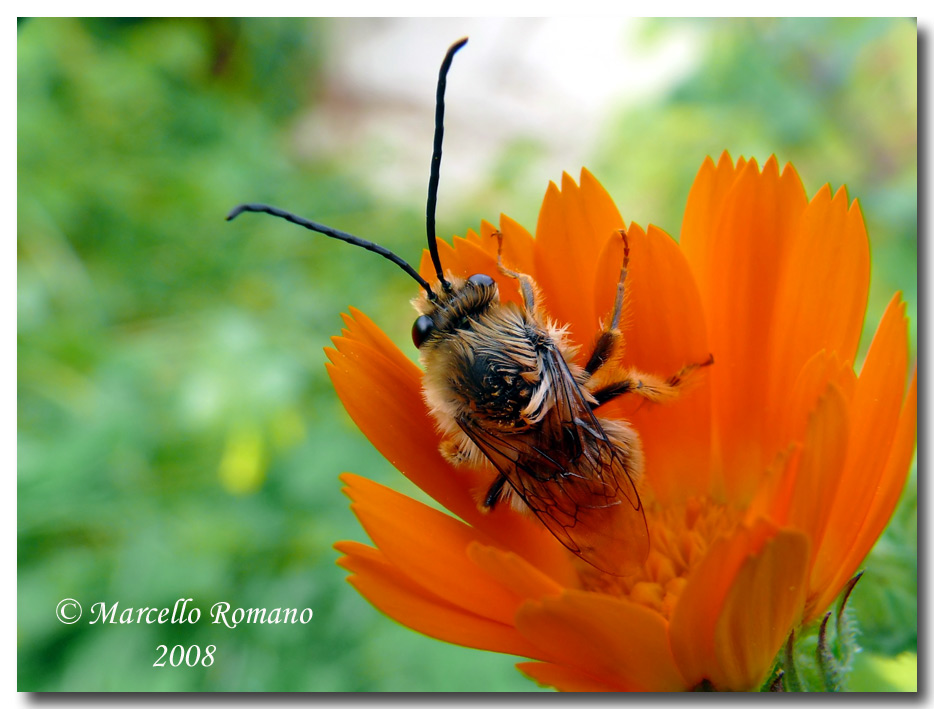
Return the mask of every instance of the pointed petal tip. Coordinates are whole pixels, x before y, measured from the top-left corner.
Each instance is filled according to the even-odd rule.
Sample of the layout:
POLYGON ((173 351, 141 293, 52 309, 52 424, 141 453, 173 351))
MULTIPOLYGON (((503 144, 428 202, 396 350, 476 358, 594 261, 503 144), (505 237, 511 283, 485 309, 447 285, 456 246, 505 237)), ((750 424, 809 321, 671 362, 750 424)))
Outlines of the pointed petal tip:
POLYGON ((788 179, 792 179, 800 182, 800 177, 795 166, 790 162, 786 162, 782 168, 781 174, 783 178, 788 179))
POLYGON ((352 545, 354 543, 349 540, 342 540, 335 542, 332 546, 333 549, 345 555, 349 555, 352 551, 353 548, 352 545))
POLYGON ((579 185, 571 175, 566 171, 562 172, 561 189, 563 193, 573 193, 579 190, 579 185))
POLYGON ((761 171, 758 163, 756 157, 750 157, 747 161, 743 162, 741 169, 740 166, 740 161, 737 162, 737 168, 739 168, 742 173, 752 173, 759 175, 761 171))
POLYGON ((849 215, 853 218, 861 220, 859 221, 864 221, 864 219, 860 199, 855 197, 849 207, 849 215))

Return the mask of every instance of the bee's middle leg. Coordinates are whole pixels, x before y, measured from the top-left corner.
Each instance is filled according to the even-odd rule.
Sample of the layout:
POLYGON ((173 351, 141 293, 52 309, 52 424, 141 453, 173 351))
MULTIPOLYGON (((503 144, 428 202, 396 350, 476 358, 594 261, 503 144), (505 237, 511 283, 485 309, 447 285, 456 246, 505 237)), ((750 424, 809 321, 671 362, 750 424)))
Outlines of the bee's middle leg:
POLYGON ((630 249, 627 232, 620 228, 619 233, 623 243, 623 259, 613 309, 608 321, 597 338, 591 355, 585 367, 586 372, 592 375, 600 369, 615 354, 622 344, 622 338, 619 328, 625 293, 625 282, 627 277, 630 254, 630 249))
POLYGON ((712 354, 705 362, 688 364, 671 377, 665 378, 653 374, 641 372, 635 369, 629 369, 621 379, 602 384, 590 391, 598 407, 624 394, 631 393, 657 403, 668 401, 677 397, 684 382, 688 380, 690 374, 699 368, 713 364, 712 354))
MULTIPOLYGON (((592 380, 597 384, 590 391, 599 406, 623 394, 632 393, 654 402, 663 402, 674 398, 678 395, 680 387, 690 374, 698 368, 713 364, 713 354, 706 361, 687 365, 677 373, 667 378, 630 369, 621 378, 609 381, 604 377, 596 377, 592 380)), ((618 231, 623 241, 623 258, 614 306, 607 323, 596 339, 592 353, 585 367, 588 374, 595 375, 613 358, 620 360, 622 353, 623 340, 619 327, 625 295, 625 283, 628 272, 630 249, 626 231, 622 229, 618 231)))

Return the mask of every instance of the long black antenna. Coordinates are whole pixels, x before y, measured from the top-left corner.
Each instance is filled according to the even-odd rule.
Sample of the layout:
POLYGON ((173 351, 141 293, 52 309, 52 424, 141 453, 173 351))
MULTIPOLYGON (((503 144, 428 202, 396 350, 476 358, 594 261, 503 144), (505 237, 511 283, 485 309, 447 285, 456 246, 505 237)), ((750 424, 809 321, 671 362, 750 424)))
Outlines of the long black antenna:
POLYGON ((263 204, 249 203, 237 206, 226 217, 226 221, 231 221, 243 212, 256 212, 265 213, 278 217, 316 232, 363 248, 376 253, 393 262, 414 279, 423 288, 427 291, 427 296, 431 300, 438 298, 429 285, 409 263, 391 251, 375 243, 353 235, 301 217, 276 207, 263 204))
POLYGON ((437 87, 436 100, 435 127, 426 212, 426 224, 429 252, 441 285, 447 292, 451 287, 444 277, 437 244, 436 229, 436 210, 444 129, 443 125, 444 109, 444 97, 446 86, 446 80, 454 55, 469 41, 466 37, 454 43, 448 50, 440 68, 437 87))
MULTIPOLYGON (((442 287, 449 292, 451 285, 444 277, 437 245, 435 218, 443 137, 444 98, 447 74, 451 66, 454 54, 467 43, 468 39, 464 37, 449 48, 441 65, 437 87, 436 102, 435 129, 426 214, 426 223, 430 256, 442 287)), ((363 248, 376 253, 393 262, 415 280, 426 291, 428 299, 435 302, 439 297, 430 286, 410 264, 391 251, 380 245, 348 233, 298 216, 280 208, 264 204, 249 203, 236 206, 225 219, 229 222, 244 212, 257 212, 270 214, 313 231, 363 248)))

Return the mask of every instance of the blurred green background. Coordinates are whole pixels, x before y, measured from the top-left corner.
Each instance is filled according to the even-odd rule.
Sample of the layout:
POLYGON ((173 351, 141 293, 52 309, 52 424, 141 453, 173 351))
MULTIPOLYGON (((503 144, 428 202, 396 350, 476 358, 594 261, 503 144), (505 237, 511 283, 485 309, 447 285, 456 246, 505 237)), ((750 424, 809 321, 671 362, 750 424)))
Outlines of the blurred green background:
MULTIPOLYGON (((366 540, 340 492, 336 475, 348 469, 407 491, 406 482, 368 444, 346 416, 325 375, 323 348, 341 327, 339 314, 352 304, 367 312, 414 357, 410 342, 412 282, 389 263, 269 218, 247 215, 229 226, 222 217, 240 201, 268 201, 377 241, 416 262, 422 244, 434 81, 442 52, 451 41, 469 32, 473 44, 459 56, 449 83, 449 128, 439 218, 441 234, 461 233, 504 211, 533 229, 539 202, 556 164, 574 175, 586 164, 611 192, 626 217, 677 234, 688 189, 704 157, 722 152, 794 162, 811 196, 824 182, 845 183, 863 207, 874 248, 868 331, 872 332, 892 291, 904 290, 916 343, 917 27, 908 20, 661 20, 628 22, 618 35, 632 53, 646 57, 676 40, 688 58, 637 99, 604 101, 583 150, 569 159, 523 125, 498 138, 490 161, 473 175, 456 175, 471 149, 454 137, 467 110, 457 85, 490 86, 470 110, 488 113, 506 102, 484 63, 468 58, 473 45, 523 46, 532 69, 553 50, 525 41, 537 32, 560 37, 561 26, 534 21, 318 20, 111 20, 37 19, 20 22, 18 37, 18 689, 24 690, 530 691, 536 687, 513 670, 511 658, 449 646, 417 635, 378 614, 346 584, 331 546, 338 539, 366 540), (314 619, 307 626, 117 625, 60 624, 53 610, 63 597, 123 607, 166 606, 190 596, 205 614, 215 600, 245 607, 313 607, 314 619), (415 35, 424 39, 425 70, 408 88, 420 101, 356 90, 342 58, 371 46, 390 75, 415 35), (217 645, 211 669, 154 668, 158 644, 217 645), (357 139, 352 118, 407 113, 419 129, 357 139)), ((895 519, 871 557, 851 602, 865 649, 853 685, 865 690, 916 688, 916 476, 914 472, 895 519)), ((536 115, 535 102, 503 113, 536 115)), ((598 78, 613 74, 614 66, 591 65, 598 78)))

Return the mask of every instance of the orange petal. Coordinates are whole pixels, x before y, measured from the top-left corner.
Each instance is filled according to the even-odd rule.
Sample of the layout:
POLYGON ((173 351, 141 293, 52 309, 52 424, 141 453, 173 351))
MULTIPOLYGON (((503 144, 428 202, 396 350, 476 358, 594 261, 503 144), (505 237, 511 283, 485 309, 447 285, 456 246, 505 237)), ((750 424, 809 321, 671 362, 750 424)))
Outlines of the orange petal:
POLYGON ((917 420, 917 370, 915 370, 904 405, 900 414, 895 437, 880 483, 879 489, 874 497, 868 514, 849 556, 838 573, 837 582, 841 585, 852 576, 865 555, 862 548, 870 548, 882 533, 890 518, 900 497, 910 470, 915 448, 917 420))
MULTIPOLYGON (((676 374, 685 366, 706 361, 710 354, 707 344, 705 318, 691 272, 676 242, 662 231, 651 225, 646 233, 634 223, 627 231, 631 252, 629 272, 625 282, 624 318, 621 326, 625 340, 624 364, 666 378, 676 374)), ((645 452, 647 477, 657 497, 663 501, 686 498, 709 491, 710 453, 710 391, 705 385, 707 374, 706 368, 696 372, 678 400, 663 405, 634 402, 635 396, 622 397, 631 400, 606 405, 600 409, 600 415, 610 418, 628 418, 641 436, 645 452)), ((596 280, 600 287, 596 295, 597 308, 608 318, 613 303, 622 257, 622 240, 615 234, 608 239, 600 259, 596 280)))
POLYGON ((798 175, 790 168, 779 174, 777 163, 772 157, 760 173, 754 160, 744 167, 723 199, 713 231, 706 236, 712 242, 705 254, 707 274, 697 276, 707 316, 709 344, 716 362, 710 373, 714 401, 713 409, 727 494, 738 504, 746 504, 754 492, 759 479, 751 471, 762 471, 770 461, 771 453, 763 450, 761 443, 764 431, 764 403, 768 385, 762 375, 762 347, 768 342, 781 274, 787 259, 788 245, 807 202, 798 175))
POLYGON ((848 364, 842 364, 834 353, 830 354, 822 350, 813 356, 801 371, 790 394, 786 394, 784 410, 777 414, 774 439, 783 443, 777 458, 780 462, 760 485, 755 501, 747 511, 747 519, 759 515, 766 515, 780 526, 792 526, 808 533, 814 549, 818 548, 826 526, 831 505, 843 474, 849 430, 849 403, 855 383, 855 376, 848 364), (777 471, 781 481, 770 476, 777 471))
POLYGON ((723 151, 716 165, 708 156, 704 161, 689 192, 681 229, 680 244, 686 258, 690 264, 699 288, 705 294, 710 292, 710 281, 723 271, 716 266, 714 249, 715 239, 713 238, 726 196, 745 165, 745 161, 741 157, 735 167, 727 151, 723 151))
POLYGON ((671 647, 678 666, 688 685, 694 687, 706 679, 725 676, 725 672, 717 658, 715 630, 726 599, 741 567, 751 557, 758 555, 768 540, 777 535, 777 528, 761 519, 748 527, 740 527, 730 536, 720 538, 710 546, 704 558, 691 572, 673 613, 670 627, 671 647))
POLYGON ((456 606, 509 625, 522 599, 509 591, 486 574, 467 556, 467 546, 476 540, 486 541, 479 531, 441 512, 367 479, 351 474, 345 474, 340 477, 347 485, 346 492, 353 501, 352 508, 370 538, 391 563, 420 586, 456 606))
POLYGON ((676 667, 668 642, 667 623, 661 615, 642 606, 607 595, 569 590, 559 597, 527 602, 516 616, 517 627, 524 636, 551 656, 546 659, 594 677, 601 683, 629 691, 674 691, 687 688, 676 667))
POLYGON ((830 604, 846 583, 854 574, 868 552, 885 529, 897 505, 909 473, 915 448, 917 419, 917 371, 915 370, 906 399, 900 414, 894 441, 880 483, 864 522, 846 558, 839 562, 836 575, 833 580, 814 601, 808 619, 816 617, 830 604))
POLYGON ((403 375, 410 379, 421 379, 421 371, 415 363, 407 357, 389 337, 364 313, 351 305, 349 314, 342 313, 341 317, 345 325, 341 336, 367 345, 391 360, 394 368, 400 370, 403 375))
POLYGON ((590 295, 597 265, 595 257, 606 239, 623 226, 622 220, 608 208, 606 195, 592 177, 587 177, 585 189, 579 188, 566 173, 563 177, 561 191, 551 182, 546 193, 540 213, 536 230, 535 270, 537 282, 544 295, 546 311, 561 325, 571 324, 570 332, 574 342, 590 344, 596 336, 599 318, 605 313, 595 313, 590 295))
POLYGON ((512 264, 514 269, 535 277, 534 267, 534 257, 535 243, 533 237, 525 228, 505 214, 500 214, 500 230, 504 236, 503 257, 508 264, 512 264))
POLYGON ((849 207, 845 190, 841 188, 832 199, 829 187, 825 186, 815 196, 804 211, 789 253, 779 286, 770 342, 766 349, 769 362, 765 370, 771 383, 767 407, 771 409, 786 396, 788 382, 794 380, 805 363, 819 350, 835 352, 843 362, 854 362, 868 297, 869 275, 869 244, 858 202, 849 207))
POLYGON ((537 657, 536 650, 512 627, 466 611, 451 604, 444 599, 428 592, 403 574, 378 551, 353 542, 344 542, 336 547, 347 555, 337 562, 353 574, 347 579, 355 589, 379 610, 395 620, 416 631, 443 641, 474 648, 528 657, 537 657))
MULTIPOLYGON (((831 386, 843 399, 845 407, 851 399, 857 378, 849 364, 841 362, 836 354, 821 349, 805 364, 791 389, 777 405, 770 434, 772 442, 767 445, 767 450, 777 450, 775 461, 761 481, 755 497, 747 510, 747 519, 766 516, 782 527, 788 522, 796 487, 802 447, 808 434, 808 428, 820 400, 831 386)), ((829 497, 820 497, 820 523, 815 526, 817 517, 812 519, 811 529, 823 531, 830 506, 827 502, 835 493, 844 465, 839 461, 833 469, 825 469, 821 481, 808 484, 819 484, 829 497)), ((818 545, 817 538, 812 535, 812 547, 816 549, 818 545)), ((814 448, 807 455, 814 457, 814 448)), ((844 410, 844 416, 848 422, 848 415, 844 410)))
POLYGON ((582 168, 580 179, 580 192, 583 203, 583 207, 591 230, 595 239, 600 242, 625 224, 612 198, 602 185, 586 168, 582 168))
POLYGON ((847 404, 851 401, 856 384, 856 376, 849 362, 841 361, 837 353, 820 350, 813 355, 798 372, 789 393, 786 381, 784 397, 775 402, 775 410, 772 427, 772 441, 769 445, 769 449, 778 449, 785 446, 790 442, 803 442, 808 419, 830 383, 837 387, 847 404))
POLYGON ((440 439, 422 398, 420 372, 393 344, 377 350, 364 341, 366 336, 359 329, 351 328, 360 334, 360 338, 338 337, 333 340, 337 348, 325 350, 330 360, 327 368, 337 393, 354 422, 387 460, 428 494, 452 511, 467 520, 480 516, 470 491, 481 484, 477 474, 460 468, 456 469, 444 460, 438 450, 440 439))
POLYGON ((566 692, 610 692, 619 691, 618 687, 602 683, 595 678, 581 671, 557 664, 542 662, 526 662, 516 664, 517 669, 541 685, 551 687, 566 692))
MULTIPOLYGON (((563 193, 554 183, 550 181, 540 210, 535 235, 535 267, 537 284, 543 290, 546 308, 550 315, 563 325, 579 318, 589 322, 593 317, 579 291, 580 284, 591 282, 585 278, 591 273, 592 263, 570 232, 573 227, 572 219, 565 215, 570 196, 563 193)), ((578 224, 582 224, 582 216, 578 215, 578 224)), ((576 337, 578 333, 576 328, 572 332, 576 337)))
POLYGON ((836 496, 843 472, 848 439, 848 425, 847 404, 840 390, 833 384, 829 384, 824 394, 818 402, 808 421, 787 515, 783 524, 804 531, 811 541, 812 548, 816 551, 822 541, 829 519, 831 505, 829 503, 836 496))
MULTIPOLYGON (((833 501, 826 535, 817 555, 811 582, 811 588, 825 599, 830 592, 832 599, 846 580, 840 574, 852 575, 855 565, 848 571, 841 569, 841 563, 848 559, 862 560, 877 539, 860 533, 880 488, 884 484, 883 475, 892 450, 903 406, 907 361, 908 337, 904 303, 896 293, 885 311, 868 353, 854 392, 850 408, 851 431, 844 470, 837 495, 833 501)), ((809 606, 809 617, 815 617, 825 609, 823 604, 809 606)))
POLYGON ((755 495, 746 509, 743 517, 747 526, 759 518, 765 518, 780 526, 787 520, 799 464, 802 445, 792 444, 777 454, 761 479, 755 495))
POLYGON ((470 559, 505 588, 509 589, 517 597, 529 599, 539 599, 547 596, 560 594, 564 587, 578 582, 577 574, 569 557, 565 557, 568 562, 566 571, 560 583, 517 554, 475 542, 468 546, 467 554, 470 559))
POLYGON ((760 553, 746 559, 732 583, 718 616, 714 633, 714 643, 717 655, 717 666, 723 673, 708 676, 716 689, 748 690, 758 688, 764 682, 776 655, 785 642, 790 632, 800 621, 807 590, 806 578, 810 545, 806 535, 783 530, 764 545, 760 553))

